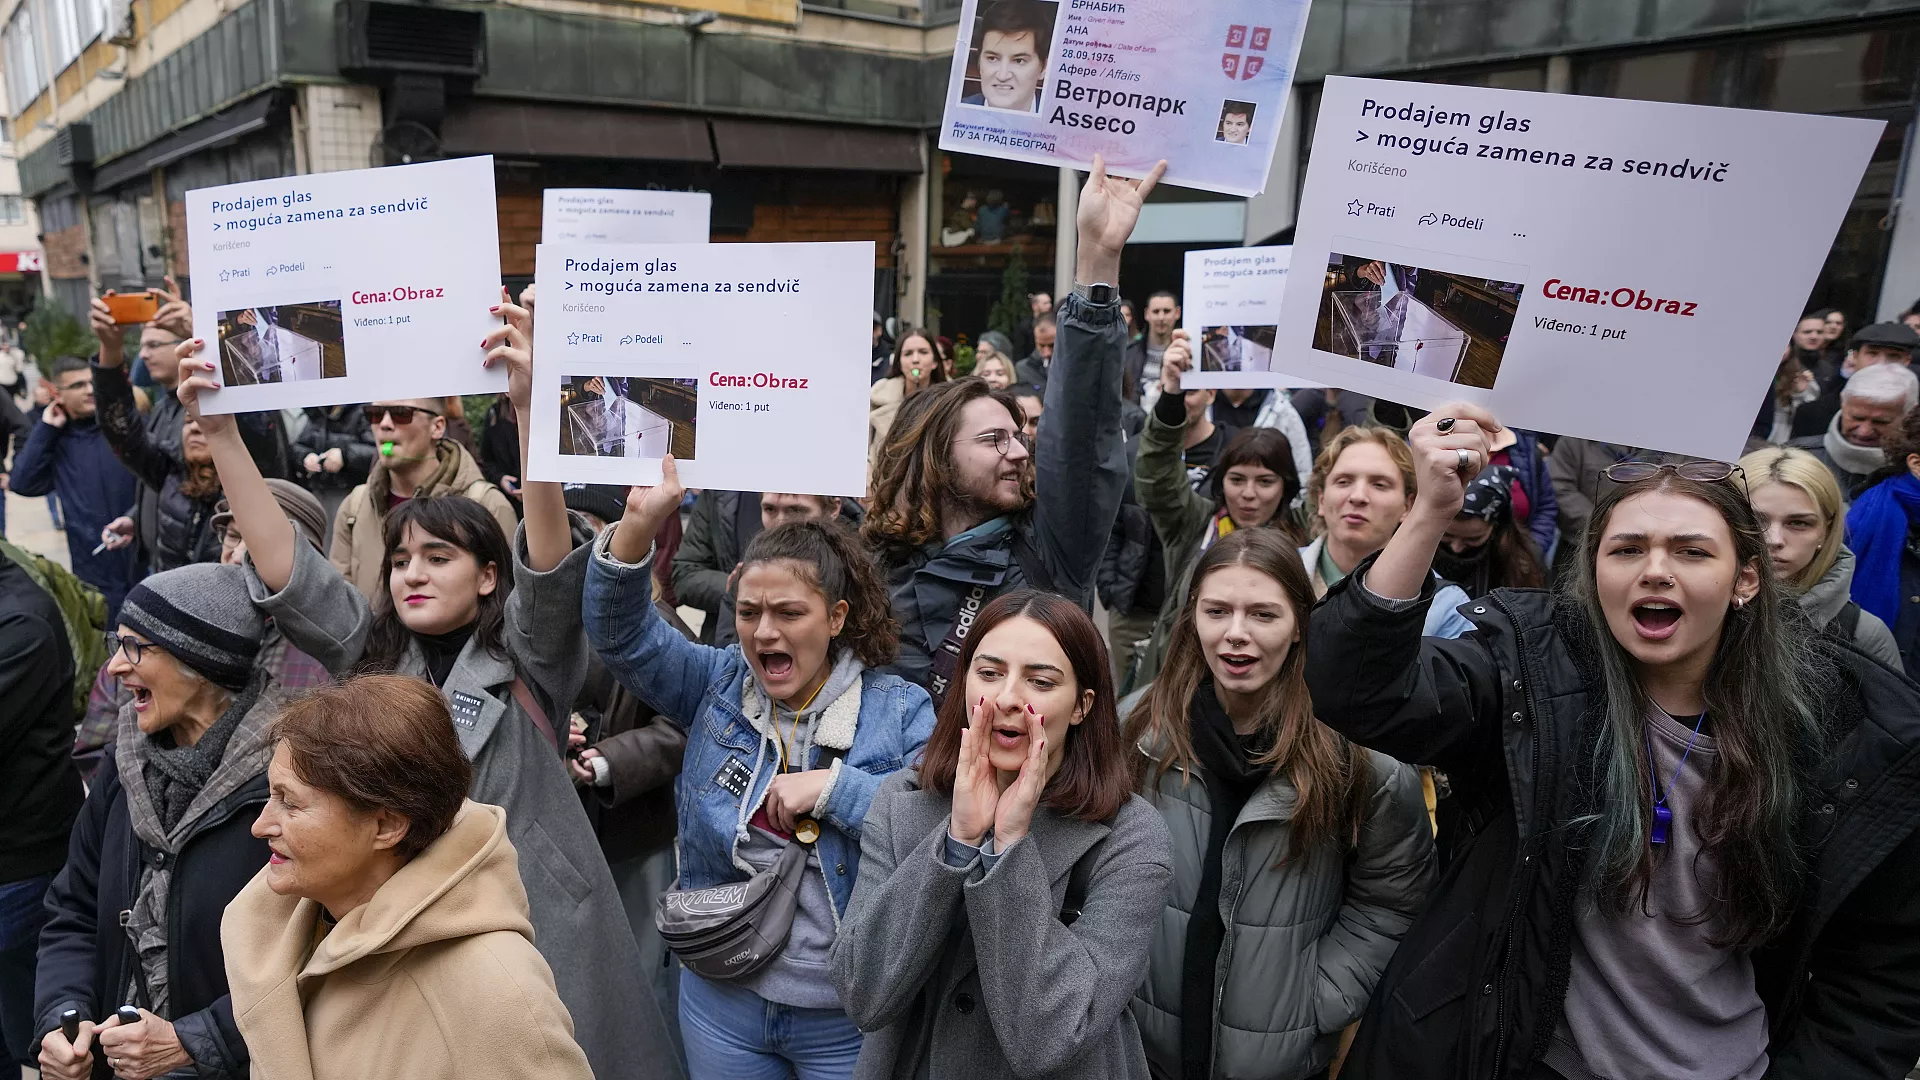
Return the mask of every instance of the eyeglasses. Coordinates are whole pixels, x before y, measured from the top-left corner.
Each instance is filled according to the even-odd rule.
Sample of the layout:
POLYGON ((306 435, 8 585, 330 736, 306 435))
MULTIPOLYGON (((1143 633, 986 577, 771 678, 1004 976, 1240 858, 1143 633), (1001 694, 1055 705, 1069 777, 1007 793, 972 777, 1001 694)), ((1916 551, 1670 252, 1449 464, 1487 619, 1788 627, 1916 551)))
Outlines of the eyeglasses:
POLYGON ((377 424, 390 415, 393 423, 400 426, 409 425, 413 420, 416 412, 437 416, 441 414, 434 410, 422 407, 408 406, 387 406, 367 405, 363 410, 371 424, 377 424))
POLYGON ((1026 433, 1004 429, 997 429, 974 436, 956 440, 956 442, 967 441, 986 443, 990 442, 993 448, 1000 456, 1005 457, 1010 453, 1013 442, 1018 441, 1021 446, 1031 452, 1032 448, 1032 440, 1026 433))
POLYGON ((109 631, 103 635, 109 661, 117 653, 124 651, 132 664, 137 666, 141 663, 145 650, 161 648, 152 642, 145 642, 131 636, 118 635, 109 631))
POLYGON ((1679 463, 1621 462, 1610 466, 1603 471, 1603 475, 1613 482, 1625 484, 1648 480, 1670 470, 1680 478, 1692 481, 1710 483, 1727 481, 1737 472, 1743 472, 1737 465, 1716 461, 1697 460, 1679 463))

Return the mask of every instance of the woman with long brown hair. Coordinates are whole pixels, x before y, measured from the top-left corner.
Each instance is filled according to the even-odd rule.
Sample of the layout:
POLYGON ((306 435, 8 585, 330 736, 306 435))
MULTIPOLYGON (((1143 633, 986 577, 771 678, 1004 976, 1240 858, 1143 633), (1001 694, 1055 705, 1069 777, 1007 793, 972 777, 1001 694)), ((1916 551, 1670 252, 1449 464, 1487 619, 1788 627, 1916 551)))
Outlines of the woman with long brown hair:
POLYGON ((1128 1003, 1141 977, 1171 874, 1165 829, 1149 805, 1130 793, 1106 650, 1089 616, 1069 599, 1024 588, 999 596, 982 610, 959 658, 960 685, 944 699, 919 768, 900 771, 879 786, 862 829, 861 874, 832 952, 831 976, 849 1016, 867 1033, 856 1076, 863 1080, 941 1075, 981 1080, 1021 1077, 1145 1080, 1149 1073, 1128 1003))
POLYGON ((1321 718, 1361 744, 1446 771, 1467 825, 1433 900, 1411 927, 1375 991, 1347 1064, 1364 1076, 1731 1080, 1770 1076, 1904 1077, 1920 1051, 1913 1015, 1920 977, 1920 690, 1863 653, 1814 632, 1770 569, 1767 542, 1733 464, 1704 461, 1614 463, 1605 473, 1614 486, 1595 506, 1564 592, 1499 588, 1467 606, 1476 628, 1458 641, 1421 636, 1434 551, 1501 428, 1484 410, 1456 402, 1419 421, 1409 435, 1420 476, 1417 502, 1378 558, 1339 583, 1313 611, 1307 676, 1321 718))
POLYGON ((1280 1079, 1322 1074, 1337 1049, 1341 1030, 1356 1018, 1435 880, 1433 841, 1419 778, 1411 767, 1360 748, 1317 721, 1305 680, 1307 617, 1314 597, 1296 548, 1276 529, 1230 533, 1199 556, 1157 680, 1127 702, 1125 735, 1137 788, 1153 802, 1167 826, 1174 852, 1175 879, 1133 1007, 1150 1061, 1159 1075, 1187 1080, 1224 1076, 1280 1079))

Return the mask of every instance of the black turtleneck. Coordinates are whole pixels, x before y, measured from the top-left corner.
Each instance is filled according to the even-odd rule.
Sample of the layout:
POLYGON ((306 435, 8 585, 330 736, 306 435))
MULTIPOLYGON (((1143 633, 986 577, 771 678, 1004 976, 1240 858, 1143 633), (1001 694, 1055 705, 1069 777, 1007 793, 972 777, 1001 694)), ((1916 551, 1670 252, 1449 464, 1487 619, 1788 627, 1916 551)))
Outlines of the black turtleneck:
POLYGON ((437 687, 443 687, 457 659, 474 632, 477 624, 477 619, 454 630, 438 635, 418 633, 414 635, 424 654, 433 684, 437 687))

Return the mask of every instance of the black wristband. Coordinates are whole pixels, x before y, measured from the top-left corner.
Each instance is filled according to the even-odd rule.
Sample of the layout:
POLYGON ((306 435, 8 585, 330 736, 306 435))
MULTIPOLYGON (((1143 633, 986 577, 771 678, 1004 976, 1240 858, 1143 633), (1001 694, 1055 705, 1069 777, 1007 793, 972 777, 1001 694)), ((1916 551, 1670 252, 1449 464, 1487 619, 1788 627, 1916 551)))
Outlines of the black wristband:
POLYGON ((1168 393, 1163 390, 1154 405, 1154 416, 1163 424, 1173 427, 1184 427, 1186 423, 1186 413, 1184 401, 1184 393, 1168 393))

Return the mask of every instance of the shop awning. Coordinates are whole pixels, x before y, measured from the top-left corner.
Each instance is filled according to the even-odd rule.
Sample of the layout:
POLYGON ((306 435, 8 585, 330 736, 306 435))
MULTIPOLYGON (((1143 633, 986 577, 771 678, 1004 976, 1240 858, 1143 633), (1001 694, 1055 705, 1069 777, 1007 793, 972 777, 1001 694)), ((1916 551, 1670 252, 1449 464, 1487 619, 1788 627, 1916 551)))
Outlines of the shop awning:
POLYGON ((714 156, 704 119, 673 113, 473 99, 450 106, 441 130, 442 149, 449 155, 493 154, 502 156, 608 158, 712 163, 714 156))
POLYGON ((716 118, 711 121, 719 162, 723 167, 817 169, 914 174, 922 171, 922 137, 918 132, 859 127, 716 118))
POLYGON ((276 97, 270 92, 255 96, 152 142, 133 152, 100 166, 94 173, 92 191, 108 191, 121 184, 201 150, 267 127, 273 119, 276 97))

